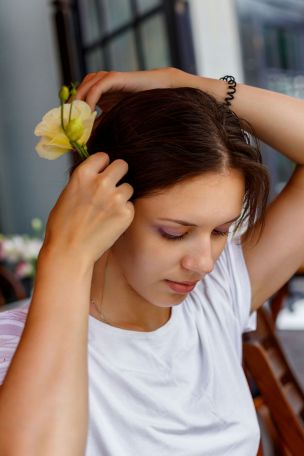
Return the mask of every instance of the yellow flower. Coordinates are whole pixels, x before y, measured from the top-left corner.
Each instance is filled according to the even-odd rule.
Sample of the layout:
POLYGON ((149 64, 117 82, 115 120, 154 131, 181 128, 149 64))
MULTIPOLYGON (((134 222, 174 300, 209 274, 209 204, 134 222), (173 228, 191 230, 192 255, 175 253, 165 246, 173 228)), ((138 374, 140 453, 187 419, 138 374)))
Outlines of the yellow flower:
MULTIPOLYGON (((52 109, 44 115, 42 120, 36 127, 34 133, 37 136, 41 138, 35 149, 40 157, 51 160, 55 159, 72 150, 74 148, 70 143, 70 139, 63 130, 61 124, 61 107, 52 109)), ((71 106, 72 105, 67 103, 63 105, 63 122, 66 127, 71 120, 78 119, 76 123, 82 126, 81 136, 77 139, 77 143, 82 146, 86 144, 90 136, 96 115, 96 111, 92 112, 88 104, 80 100, 73 101, 71 119, 69 119, 71 106)))

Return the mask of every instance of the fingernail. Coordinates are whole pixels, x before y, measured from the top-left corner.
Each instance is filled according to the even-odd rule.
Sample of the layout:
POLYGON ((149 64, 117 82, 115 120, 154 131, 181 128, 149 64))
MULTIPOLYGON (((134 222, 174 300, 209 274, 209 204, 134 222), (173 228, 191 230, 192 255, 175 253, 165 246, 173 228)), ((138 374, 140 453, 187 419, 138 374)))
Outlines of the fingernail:
POLYGON ((95 110, 97 114, 96 113, 96 118, 100 117, 103 111, 102 110, 98 105, 96 105, 95 110))

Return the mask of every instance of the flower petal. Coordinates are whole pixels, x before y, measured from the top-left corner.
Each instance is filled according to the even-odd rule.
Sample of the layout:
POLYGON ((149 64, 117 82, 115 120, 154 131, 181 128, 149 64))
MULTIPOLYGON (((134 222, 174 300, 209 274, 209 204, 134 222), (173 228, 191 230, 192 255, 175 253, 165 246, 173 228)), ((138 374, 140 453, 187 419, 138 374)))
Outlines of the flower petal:
POLYGON ((83 121, 84 127, 83 135, 81 137, 79 141, 82 144, 86 144, 91 134, 94 123, 96 116, 96 111, 93 113, 91 113, 91 116, 85 120, 83 121))
POLYGON ((69 140, 65 134, 61 132, 60 131, 57 135, 52 138, 47 138, 48 140, 48 144, 51 145, 55 146, 56 145, 59 147, 70 148, 68 149, 72 150, 72 146, 70 144, 69 140))
POLYGON ((67 149, 56 147, 58 146, 48 145, 44 143, 43 138, 42 138, 38 144, 36 145, 35 149, 39 156, 42 158, 50 160, 54 160, 58 158, 71 150, 72 149, 67 149))

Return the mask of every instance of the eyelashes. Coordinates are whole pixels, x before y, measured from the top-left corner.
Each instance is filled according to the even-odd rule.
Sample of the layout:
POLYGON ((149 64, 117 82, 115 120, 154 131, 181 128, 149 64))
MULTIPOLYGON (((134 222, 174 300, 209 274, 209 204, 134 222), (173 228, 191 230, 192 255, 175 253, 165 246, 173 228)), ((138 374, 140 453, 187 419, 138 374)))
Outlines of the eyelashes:
POLYGON ((228 236, 229 232, 229 230, 225 231, 214 230, 213 233, 217 236, 228 236))
POLYGON ((180 240, 186 237, 188 233, 187 233, 180 235, 172 235, 162 230, 160 230, 160 232, 161 236, 167 239, 172 240, 180 240))
MULTIPOLYGON (((160 235, 166 239, 171 240, 181 240, 185 238, 188 234, 188 232, 185 233, 181 235, 173 235, 161 229, 159 231, 160 235)), ((229 233, 229 231, 225 231, 213 230, 212 234, 216 237, 227 237, 229 233)))

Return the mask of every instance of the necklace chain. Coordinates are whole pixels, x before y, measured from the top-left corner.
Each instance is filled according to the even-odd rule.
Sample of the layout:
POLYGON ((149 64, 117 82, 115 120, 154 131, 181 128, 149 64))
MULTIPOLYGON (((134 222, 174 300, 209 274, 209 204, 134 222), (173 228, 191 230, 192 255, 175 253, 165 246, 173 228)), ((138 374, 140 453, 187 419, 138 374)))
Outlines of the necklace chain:
POLYGON ((94 307, 98 313, 99 315, 99 319, 105 322, 106 322, 106 320, 100 309, 98 307, 95 299, 91 299, 91 303, 94 307))
MULTIPOLYGON (((104 295, 104 288, 102 288, 101 293, 101 297, 100 294, 98 294, 96 299, 90 299, 90 303, 93 305, 99 316, 99 320, 101 320, 107 323, 107 321, 104 316, 101 310, 102 308, 103 301, 104 295), (98 302, 99 304, 99 295, 100 297, 100 309, 97 305, 98 302)), ((103 282, 105 279, 106 266, 103 273, 103 282)))

